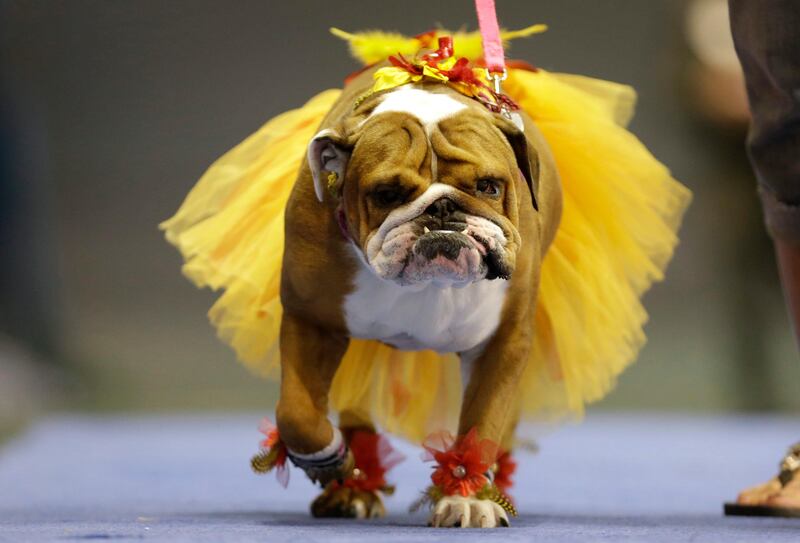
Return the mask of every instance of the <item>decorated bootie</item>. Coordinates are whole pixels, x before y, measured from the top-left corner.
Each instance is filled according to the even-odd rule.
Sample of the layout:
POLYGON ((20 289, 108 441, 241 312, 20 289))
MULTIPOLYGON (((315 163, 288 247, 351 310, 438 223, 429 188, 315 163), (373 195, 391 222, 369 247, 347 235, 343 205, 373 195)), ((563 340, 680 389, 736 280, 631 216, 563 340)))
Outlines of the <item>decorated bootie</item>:
MULTIPOLYGON (((516 516, 516 509, 495 481, 501 469, 500 459, 505 455, 498 456, 498 447, 496 443, 478 437, 477 430, 473 428, 466 435, 455 438, 448 434, 438 434, 429 438, 424 444, 427 458, 437 463, 431 478, 433 484, 426 491, 422 501, 431 507, 430 525, 436 527, 475 527, 488 528, 500 526, 509 527, 509 515, 516 516)), ((505 458, 503 466, 502 483, 506 489, 510 483, 511 468, 510 458, 505 458)))
POLYGON ((351 429, 344 431, 354 459, 354 467, 350 476, 342 480, 334 480, 325 485, 323 491, 311 505, 311 514, 316 517, 375 518, 385 516, 385 508, 382 501, 382 495, 391 495, 394 491, 394 487, 387 483, 386 474, 389 470, 404 459, 402 454, 393 449, 385 437, 368 429, 351 429))

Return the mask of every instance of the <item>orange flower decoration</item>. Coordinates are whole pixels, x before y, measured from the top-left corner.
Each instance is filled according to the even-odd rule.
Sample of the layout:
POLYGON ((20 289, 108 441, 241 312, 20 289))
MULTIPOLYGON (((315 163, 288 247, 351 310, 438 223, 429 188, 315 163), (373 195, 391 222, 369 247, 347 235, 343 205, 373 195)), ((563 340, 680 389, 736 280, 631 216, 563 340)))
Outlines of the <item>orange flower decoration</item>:
POLYGON ((279 432, 277 426, 272 423, 269 419, 265 418, 259 422, 259 431, 266 437, 258 444, 262 450, 266 450, 270 449, 277 444, 280 440, 279 432))
POLYGON ((433 484, 441 489, 445 495, 454 495, 459 494, 465 497, 472 495, 489 483, 486 473, 494 463, 498 453, 498 445, 490 440, 478 438, 477 430, 473 428, 466 435, 456 439, 449 433, 436 434, 428 438, 423 445, 427 452, 427 460, 434 460, 438 463, 431 477, 433 484))
POLYGON ((507 494, 507 491, 513 486, 512 475, 515 473, 517 465, 510 452, 506 451, 499 456, 496 462, 496 469, 494 479, 494 484, 502 493, 507 494))
POLYGON ((289 471, 287 463, 287 451, 286 447, 281 440, 278 429, 269 419, 263 418, 259 425, 259 431, 265 435, 265 439, 261 440, 259 444, 261 451, 254 459, 253 466, 260 472, 267 472, 274 468, 276 473, 276 477, 278 481, 284 488, 288 486, 289 478, 289 471), (256 468, 258 458, 263 459, 263 464, 256 468))
MULTIPOLYGON (((355 430, 350 432, 348 445, 354 456, 355 467, 353 476, 340 483, 345 487, 370 492, 389 489, 385 476, 390 469, 404 460, 404 456, 398 451, 392 448, 388 440, 383 436, 371 431, 355 430)), ((335 481, 333 485, 339 485, 335 481)))

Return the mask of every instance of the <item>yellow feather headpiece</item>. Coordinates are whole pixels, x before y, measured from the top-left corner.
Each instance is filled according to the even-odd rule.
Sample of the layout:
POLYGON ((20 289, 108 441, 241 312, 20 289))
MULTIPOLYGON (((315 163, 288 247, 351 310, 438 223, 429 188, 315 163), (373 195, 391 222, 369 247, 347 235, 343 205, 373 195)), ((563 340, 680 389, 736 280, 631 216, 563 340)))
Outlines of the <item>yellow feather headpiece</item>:
MULTIPOLYGON (((426 33, 415 36, 408 36, 398 33, 379 31, 366 31, 355 33, 350 33, 337 28, 331 28, 330 33, 348 42, 351 55, 365 65, 369 65, 385 60, 390 56, 399 54, 412 56, 430 44, 435 44, 440 36, 452 36, 459 57, 467 57, 471 62, 483 57, 481 34, 477 31, 471 32, 460 31, 453 32, 443 29, 436 29, 426 33)), ((505 48, 509 48, 511 40, 526 37, 545 32, 548 27, 544 24, 537 24, 518 30, 501 30, 501 37, 505 48)))

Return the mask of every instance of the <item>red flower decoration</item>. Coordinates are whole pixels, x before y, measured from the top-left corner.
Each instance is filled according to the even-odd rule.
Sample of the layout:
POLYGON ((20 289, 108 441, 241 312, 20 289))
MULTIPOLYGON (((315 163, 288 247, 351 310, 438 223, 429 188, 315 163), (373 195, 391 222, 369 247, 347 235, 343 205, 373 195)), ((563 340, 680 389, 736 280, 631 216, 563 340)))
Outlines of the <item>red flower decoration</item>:
MULTIPOLYGON (((404 460, 404 456, 393 448, 385 437, 374 432, 363 430, 354 430, 349 432, 349 440, 348 445, 354 456, 355 468, 353 476, 340 483, 345 487, 370 492, 387 489, 388 485, 385 476, 390 469, 404 460)), ((335 481, 333 485, 339 485, 335 481)))
POLYGON ((287 463, 287 451, 286 447, 281 440, 278 429, 268 418, 263 418, 259 425, 259 431, 265 435, 265 439, 261 440, 259 445, 262 452, 270 452, 275 450, 276 454, 273 465, 276 473, 276 479, 285 489, 288 485, 289 479, 289 471, 287 463))
POLYGON ((489 481, 485 474, 490 469, 496 458, 498 449, 497 444, 487 439, 479 439, 476 428, 472 428, 466 435, 455 440, 450 433, 442 433, 434 435, 428 438, 423 445, 427 452, 428 460, 434 460, 438 463, 431 477, 433 484, 441 489, 445 495, 454 495, 459 494, 465 497, 472 495, 485 486, 489 481))
POLYGON ((451 57, 454 53, 452 36, 443 36, 438 39, 439 48, 436 50, 422 56, 422 60, 430 65, 431 65, 437 62, 451 57))
MULTIPOLYGON (((471 89, 468 94, 481 103, 491 111, 498 113, 505 109, 512 110, 518 110, 519 106, 505 94, 497 93, 476 76, 470 61, 465 57, 458 58, 454 65, 448 70, 439 66, 440 62, 454 56, 454 48, 452 36, 440 36, 438 40, 438 49, 409 61, 401 54, 388 57, 388 61, 395 67, 403 69, 416 76, 422 75, 426 65, 447 77, 447 81, 451 84, 466 86, 471 89)), ((419 36, 427 36, 426 33, 419 36)))
POLYGON ((513 486, 512 475, 515 473, 517 465, 510 452, 506 451, 499 456, 496 462, 496 469, 494 479, 494 484, 502 493, 507 494, 507 491, 513 486))
POLYGON ((404 69, 410 73, 417 75, 421 75, 423 72, 423 68, 421 64, 416 64, 406 59, 403 55, 398 53, 398 56, 389 56, 388 60, 393 66, 404 69))

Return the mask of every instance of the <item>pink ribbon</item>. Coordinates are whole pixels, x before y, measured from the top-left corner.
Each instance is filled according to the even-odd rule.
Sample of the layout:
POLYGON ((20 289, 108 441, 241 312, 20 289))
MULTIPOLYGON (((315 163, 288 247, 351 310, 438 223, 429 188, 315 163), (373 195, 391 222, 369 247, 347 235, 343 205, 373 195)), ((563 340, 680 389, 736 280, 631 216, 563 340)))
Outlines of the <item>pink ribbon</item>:
POLYGON ((492 73, 502 74, 505 70, 504 51, 499 28, 494 0, 475 0, 476 9, 477 13, 480 31, 482 37, 484 57, 488 71, 492 73))

